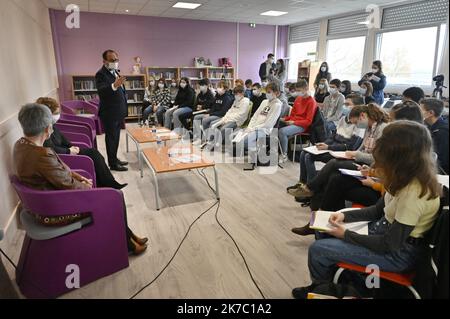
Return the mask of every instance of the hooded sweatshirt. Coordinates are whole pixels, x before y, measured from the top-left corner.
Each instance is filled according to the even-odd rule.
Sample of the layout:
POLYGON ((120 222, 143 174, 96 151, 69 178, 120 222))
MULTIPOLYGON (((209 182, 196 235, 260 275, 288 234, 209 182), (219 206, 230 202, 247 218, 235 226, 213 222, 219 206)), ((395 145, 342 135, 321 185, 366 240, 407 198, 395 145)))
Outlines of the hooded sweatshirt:
POLYGON ((233 101, 234 97, 227 91, 222 95, 217 94, 215 97, 215 102, 212 106, 208 113, 212 116, 223 117, 227 112, 230 108, 233 103, 233 101))
POLYGON ((244 124, 247 119, 249 115, 250 100, 246 97, 242 97, 239 101, 235 100, 232 106, 228 111, 224 117, 218 122, 213 125, 217 127, 229 123, 235 122, 238 127, 240 127, 244 124))

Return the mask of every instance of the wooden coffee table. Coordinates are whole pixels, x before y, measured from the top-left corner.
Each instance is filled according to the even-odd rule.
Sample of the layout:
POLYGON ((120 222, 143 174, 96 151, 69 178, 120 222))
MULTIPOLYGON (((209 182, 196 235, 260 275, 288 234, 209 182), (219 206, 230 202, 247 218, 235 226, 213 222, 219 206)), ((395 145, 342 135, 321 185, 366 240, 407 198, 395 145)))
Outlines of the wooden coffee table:
POLYGON ((192 145, 188 145, 185 147, 181 147, 177 146, 171 147, 164 146, 158 149, 152 148, 143 150, 143 158, 152 172, 155 184, 155 193, 156 207, 159 212, 160 208, 159 189, 157 174, 170 173, 188 170, 207 168, 213 168, 215 180, 215 194, 217 199, 220 199, 219 191, 218 176, 215 164, 213 161, 208 161, 204 159, 201 153, 194 152, 192 145), (181 151, 177 154, 173 154, 182 149, 186 149, 186 152, 192 152, 188 154, 181 151), (193 161, 186 161, 190 159, 193 161))
POLYGON ((134 128, 127 128, 126 133, 126 148, 127 154, 129 151, 129 138, 135 143, 138 155, 139 170, 141 174, 141 178, 143 178, 142 150, 141 144, 156 143, 158 135, 160 136, 162 142, 166 145, 168 141, 181 139, 181 136, 173 132, 168 129, 159 127, 155 129, 158 131, 155 133, 152 132, 152 128, 144 127, 138 127, 134 128))

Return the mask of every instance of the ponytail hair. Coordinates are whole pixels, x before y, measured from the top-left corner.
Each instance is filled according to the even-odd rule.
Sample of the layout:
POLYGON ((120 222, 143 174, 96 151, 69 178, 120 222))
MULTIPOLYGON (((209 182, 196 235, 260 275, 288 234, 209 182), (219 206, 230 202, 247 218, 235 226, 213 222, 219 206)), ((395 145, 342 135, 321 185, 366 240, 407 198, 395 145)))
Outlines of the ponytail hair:
POLYGON ((374 103, 370 103, 367 105, 359 105, 354 107, 351 111, 349 117, 352 118, 359 117, 361 113, 365 113, 369 116, 367 117, 378 124, 383 123, 388 123, 389 121, 389 115, 376 104, 374 103))

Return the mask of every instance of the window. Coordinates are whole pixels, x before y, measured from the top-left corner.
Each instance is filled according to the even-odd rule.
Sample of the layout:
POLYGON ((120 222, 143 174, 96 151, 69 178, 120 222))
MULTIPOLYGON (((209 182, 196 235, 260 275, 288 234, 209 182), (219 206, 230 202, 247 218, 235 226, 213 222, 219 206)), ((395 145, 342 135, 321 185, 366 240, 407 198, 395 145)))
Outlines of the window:
POLYGON ((298 63, 303 61, 307 59, 315 60, 315 55, 311 56, 310 53, 316 53, 317 49, 317 41, 309 41, 311 42, 294 43, 290 45, 290 54, 288 78, 291 80, 297 80, 298 70, 298 63))
POLYGON ((361 79, 364 54, 366 37, 364 35, 359 37, 346 38, 340 39, 328 40, 327 45, 327 61, 333 78, 337 78, 341 80, 348 80, 353 82, 357 82, 361 79))
POLYGON ((383 33, 378 36, 378 58, 383 62, 384 68, 384 72, 390 85, 424 85, 428 86, 432 84, 432 80, 434 68, 434 63, 436 60, 436 44, 438 32, 438 27, 425 28, 390 32, 383 33))

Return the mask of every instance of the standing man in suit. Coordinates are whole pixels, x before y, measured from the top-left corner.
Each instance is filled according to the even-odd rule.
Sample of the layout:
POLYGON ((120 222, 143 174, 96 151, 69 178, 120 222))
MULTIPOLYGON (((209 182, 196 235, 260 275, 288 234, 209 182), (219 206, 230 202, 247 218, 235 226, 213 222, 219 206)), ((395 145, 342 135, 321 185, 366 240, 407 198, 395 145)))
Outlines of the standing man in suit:
POLYGON ((100 100, 99 115, 105 130, 105 139, 107 152, 108 162, 111 170, 118 171, 127 171, 127 162, 120 161, 117 157, 117 153, 120 140, 120 134, 123 121, 128 116, 127 95, 124 85, 126 78, 120 75, 118 54, 113 50, 108 50, 103 53, 103 67, 96 73, 96 84, 100 100))
POLYGON ((276 68, 275 59, 274 54, 270 53, 268 56, 267 60, 261 64, 259 71, 259 75, 261 79, 262 82, 264 78, 269 78, 270 75, 274 73, 273 72, 276 68))

